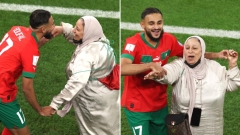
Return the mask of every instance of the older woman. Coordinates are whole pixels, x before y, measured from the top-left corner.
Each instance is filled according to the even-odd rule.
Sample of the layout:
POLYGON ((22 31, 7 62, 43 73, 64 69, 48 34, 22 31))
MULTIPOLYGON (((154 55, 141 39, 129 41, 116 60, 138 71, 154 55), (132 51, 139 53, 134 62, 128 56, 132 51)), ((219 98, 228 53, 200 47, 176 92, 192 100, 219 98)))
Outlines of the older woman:
MULTIPOLYGON (((184 48, 184 53, 183 57, 175 60, 169 64, 162 67, 168 72, 164 77, 156 80, 161 83, 167 83, 173 85, 171 113, 188 113, 189 119, 190 124, 193 135, 201 135, 205 134, 218 135, 223 135, 223 114, 224 98, 226 91, 232 91, 237 90, 240 85, 240 72, 237 66, 238 53, 230 49, 228 53, 228 57, 229 65, 228 70, 215 61, 206 59, 202 56, 205 52, 205 42, 201 37, 197 36, 191 36, 185 41, 184 48), (200 117, 196 116, 200 113, 200 117)), ((157 72, 154 71, 145 76, 145 79, 153 79, 157 77, 157 72)))
POLYGON ((77 121, 79 125, 80 133, 84 135, 119 135, 119 113, 120 109, 119 102, 119 81, 115 59, 114 52, 109 42, 106 38, 104 34, 101 26, 97 19, 91 16, 84 16, 77 21, 75 27, 68 23, 62 23, 62 26, 56 26, 54 30, 54 36, 61 34, 70 42, 76 45, 76 49, 72 56, 72 57, 66 68, 66 72, 68 80, 65 86, 58 95, 54 97, 50 105, 53 109, 57 110, 62 104, 66 104, 63 110, 57 111, 60 116, 64 116, 70 109, 73 104, 75 112, 77 121), (116 76, 112 76, 114 71, 116 76), (116 84, 113 84, 115 79, 116 84))

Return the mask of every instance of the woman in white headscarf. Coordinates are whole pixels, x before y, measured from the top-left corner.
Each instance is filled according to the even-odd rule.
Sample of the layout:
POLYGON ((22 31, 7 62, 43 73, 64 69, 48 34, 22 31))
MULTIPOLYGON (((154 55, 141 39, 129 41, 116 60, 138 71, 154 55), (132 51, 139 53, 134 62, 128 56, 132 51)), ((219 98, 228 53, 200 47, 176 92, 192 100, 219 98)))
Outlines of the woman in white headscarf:
POLYGON ((95 17, 89 16, 84 16, 77 21, 75 27, 68 23, 61 23, 61 26, 56 26, 54 30, 54 36, 61 34, 71 43, 77 46, 73 54, 71 59, 66 68, 66 72, 68 80, 65 86, 58 95, 54 97, 50 105, 53 109, 57 110, 58 115, 63 117, 70 109, 73 104, 81 135, 119 135, 119 112, 120 108, 119 103, 119 83, 118 68, 115 59, 114 52, 103 32, 101 25, 95 17), (63 104, 65 105, 62 111, 57 109, 63 104))
POLYGON ((217 135, 223 135, 223 114, 224 98, 226 91, 232 91, 237 90, 240 86, 240 73, 239 69, 237 65, 238 53, 233 50, 228 50, 228 58, 229 66, 227 71, 225 66, 221 66, 218 62, 211 60, 205 59, 203 54, 205 53, 205 42, 201 37, 197 36, 190 36, 185 42, 184 47, 183 58, 179 58, 170 63, 163 66, 163 68, 167 71, 167 75, 161 78, 159 78, 157 71, 152 72, 145 76, 145 79, 154 79, 161 83, 167 83, 173 85, 172 100, 171 109, 171 113, 188 113, 189 117, 189 121, 191 129, 192 135, 202 135, 206 134, 217 135), (200 114, 199 120, 197 115, 193 110, 200 114), (193 119, 191 123, 192 117, 193 119))

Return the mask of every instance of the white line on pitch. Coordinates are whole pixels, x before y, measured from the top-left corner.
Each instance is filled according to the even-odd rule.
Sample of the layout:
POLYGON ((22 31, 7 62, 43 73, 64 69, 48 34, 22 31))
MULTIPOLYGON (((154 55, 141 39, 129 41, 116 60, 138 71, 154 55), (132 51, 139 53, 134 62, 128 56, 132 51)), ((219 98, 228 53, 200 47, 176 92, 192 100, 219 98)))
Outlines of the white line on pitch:
POLYGON ((94 16, 97 17, 110 18, 119 19, 120 17, 120 12, 115 11, 111 11, 93 10, 87 9, 73 8, 57 7, 49 6, 31 5, 12 4, 6 3, 0 3, 0 10, 15 11, 27 12, 31 12, 37 9, 44 9, 49 11, 53 14, 73 15, 81 16, 86 15, 94 16))
MULTIPOLYGON (((222 30, 208 29, 192 28, 188 27, 170 26, 166 26, 165 24, 164 29, 164 31, 171 33, 187 34, 194 35, 206 36, 219 37, 224 37, 229 38, 240 39, 240 31, 234 31, 222 30)), ((143 29, 141 28, 139 23, 133 23, 121 22, 121 29, 130 30, 142 31, 143 29)))

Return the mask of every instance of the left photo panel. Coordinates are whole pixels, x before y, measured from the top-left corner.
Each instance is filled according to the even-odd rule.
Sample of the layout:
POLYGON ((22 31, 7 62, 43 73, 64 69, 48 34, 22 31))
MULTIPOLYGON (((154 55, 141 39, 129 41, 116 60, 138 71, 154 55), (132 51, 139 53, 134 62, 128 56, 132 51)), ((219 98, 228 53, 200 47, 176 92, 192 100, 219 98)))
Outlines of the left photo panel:
POLYGON ((120 42, 120 0, 110 0, 74 0, 70 2, 59 0, 44 1, 20 0, 1 0, 0 5, 0 93, 0 135, 15 135, 13 134, 25 135, 120 135, 120 74, 119 64, 120 42))

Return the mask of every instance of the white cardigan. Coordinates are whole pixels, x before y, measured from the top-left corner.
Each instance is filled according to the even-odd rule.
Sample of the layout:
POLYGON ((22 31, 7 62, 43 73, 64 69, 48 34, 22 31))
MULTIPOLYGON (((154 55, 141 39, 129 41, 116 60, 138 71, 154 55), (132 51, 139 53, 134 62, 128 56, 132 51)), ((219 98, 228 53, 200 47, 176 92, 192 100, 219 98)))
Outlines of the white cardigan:
MULTIPOLYGON (((112 70, 115 65, 115 59, 114 52, 107 39, 102 39, 96 42, 93 42, 87 45, 80 50, 75 50, 74 54, 71 59, 66 68, 66 72, 68 80, 65 86, 58 95, 54 97, 50 105, 52 107, 57 110, 61 105, 71 102, 74 108, 77 120, 81 134, 98 134, 119 135, 119 116, 120 112, 119 97, 119 90, 109 90, 107 87, 97 80, 97 78, 101 78, 107 76, 112 70)), ((64 27, 63 33, 64 37, 70 42, 72 43, 73 36, 72 29, 72 25, 66 23, 62 23, 63 29, 64 27)))
MULTIPOLYGON (((223 114, 224 98, 226 91, 232 91, 237 90, 240 85, 240 74, 239 69, 240 68, 236 67, 230 70, 226 70, 226 67, 221 65, 215 61, 206 59, 207 72, 205 78, 201 80, 195 80, 196 92, 196 100, 195 107, 200 107, 202 110, 200 123, 200 127, 191 127, 193 135, 223 135, 223 114)), ((183 58, 178 58, 172 62, 162 67, 167 70, 167 75, 163 78, 156 81, 163 83, 167 83, 173 85, 172 98, 171 109, 171 113, 178 113, 180 112, 187 113, 189 105, 189 91, 187 87, 186 80, 183 67, 183 58), (176 86, 180 86, 181 89, 177 89, 176 86)))

